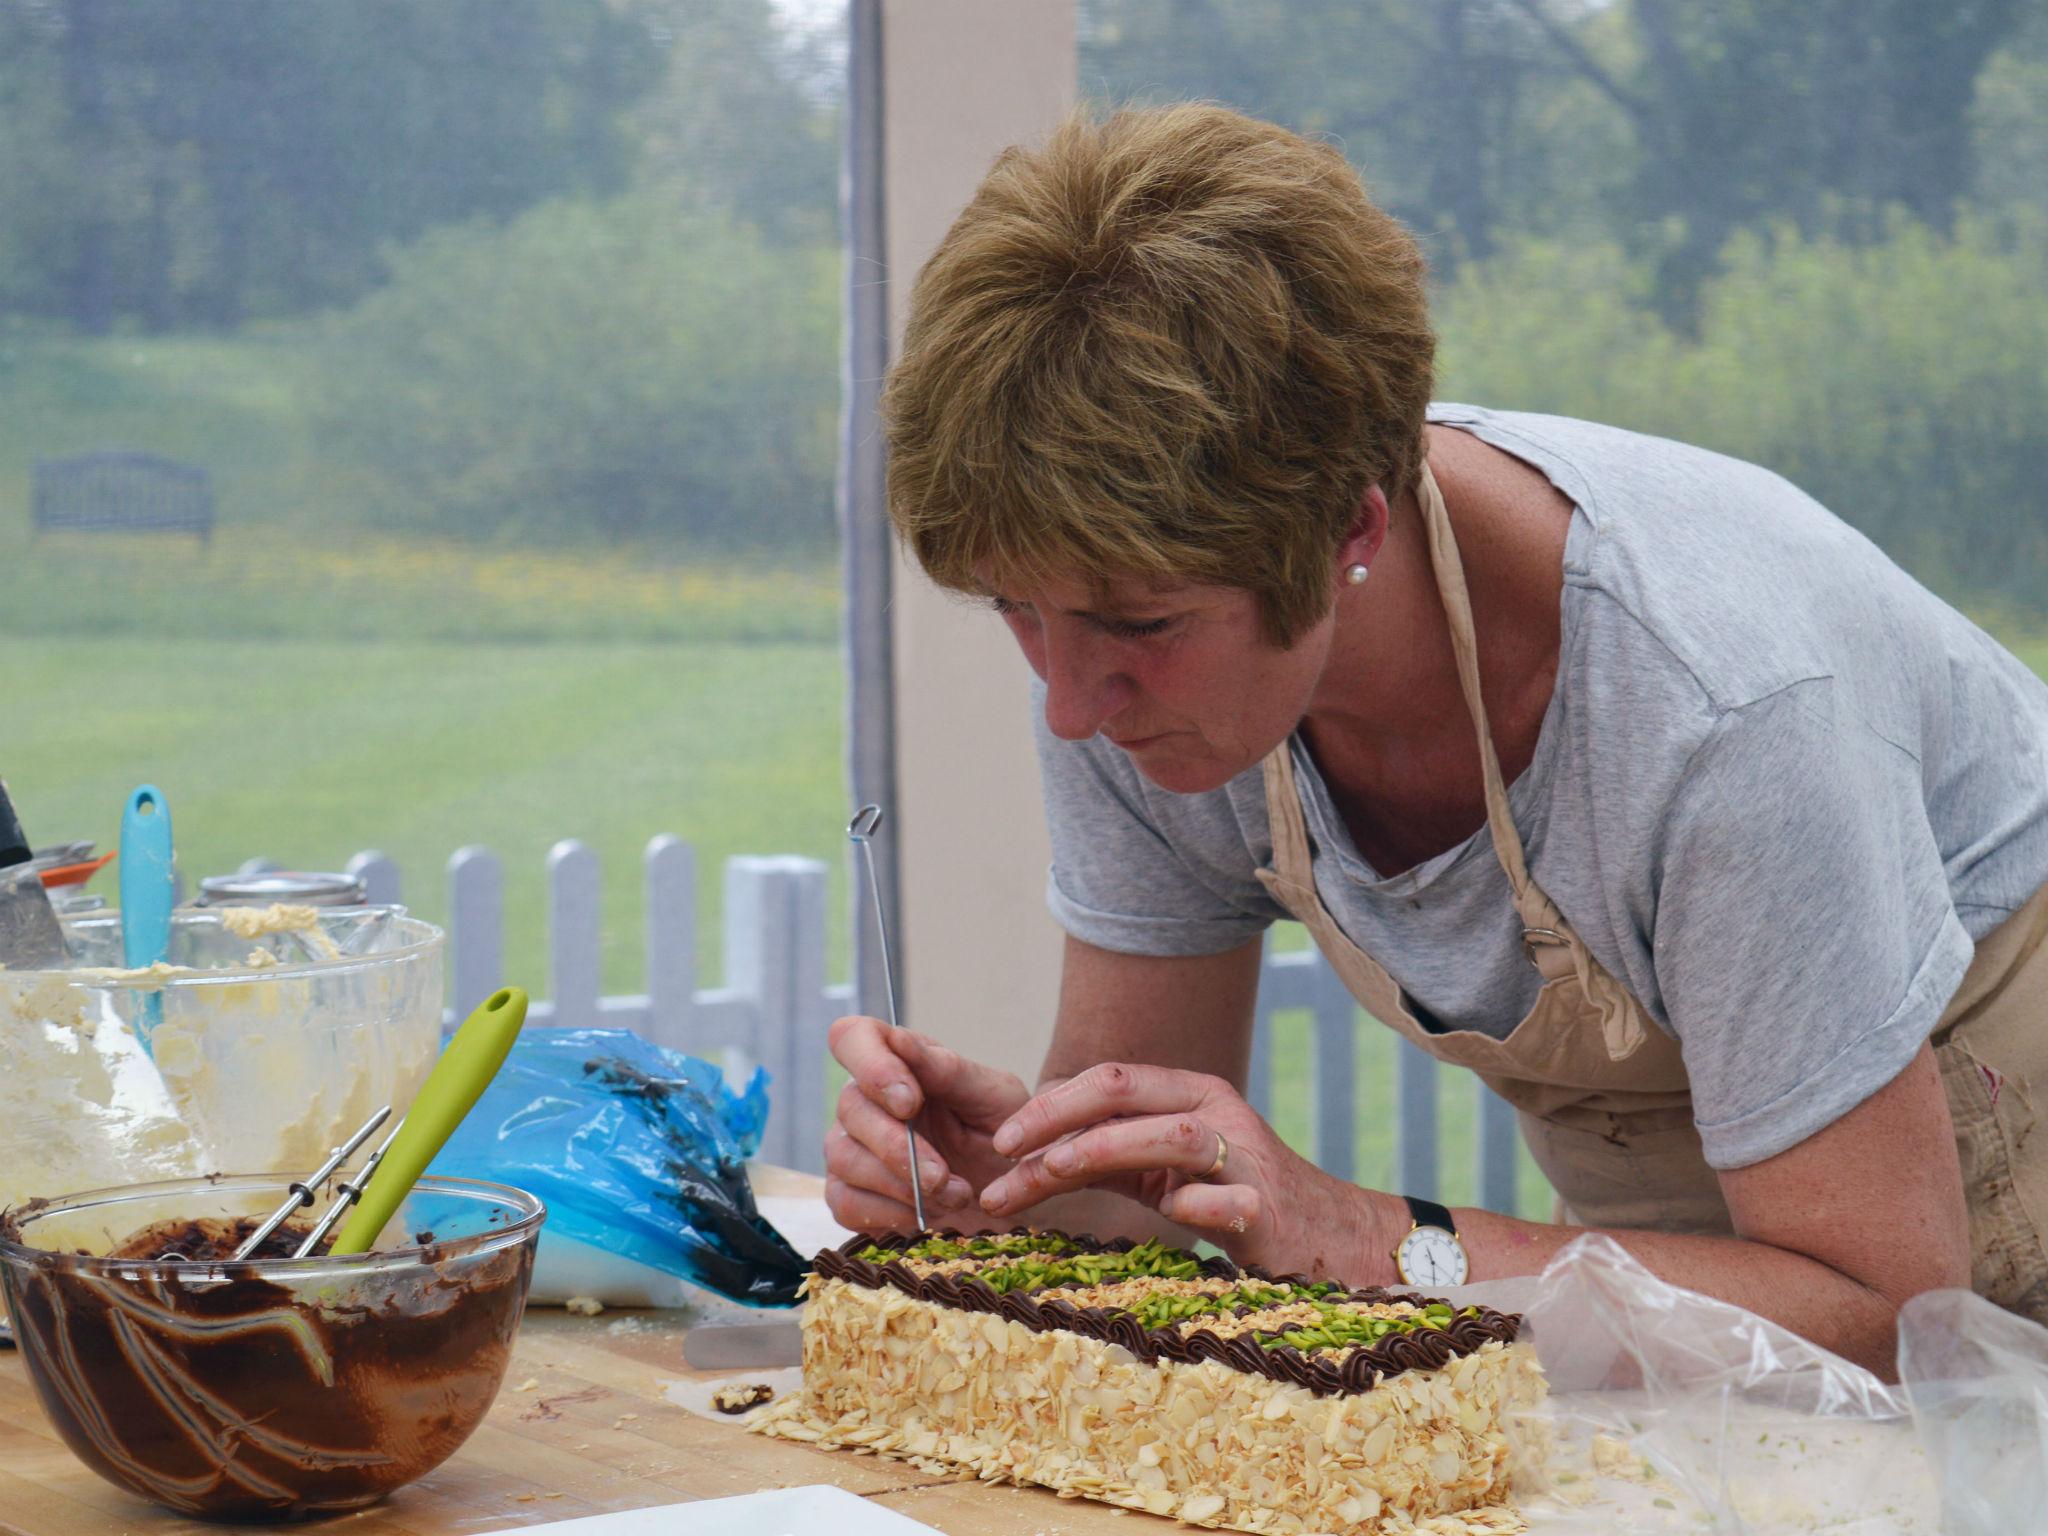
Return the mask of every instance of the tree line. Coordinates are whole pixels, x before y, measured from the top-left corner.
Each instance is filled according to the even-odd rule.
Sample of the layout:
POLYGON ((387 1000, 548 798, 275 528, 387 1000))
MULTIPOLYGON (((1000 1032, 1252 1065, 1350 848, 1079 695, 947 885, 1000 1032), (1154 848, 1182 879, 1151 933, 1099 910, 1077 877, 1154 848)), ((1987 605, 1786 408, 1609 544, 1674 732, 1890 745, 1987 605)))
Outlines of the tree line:
MULTIPOLYGON (((293 337, 320 359, 311 421, 347 517, 481 536, 823 547, 829 540, 841 258, 836 214, 844 33, 797 26, 769 0, 0 0, 0 325, 55 341, 123 334, 293 337)), ((1097 101, 1215 98, 1336 141, 1431 255, 1449 384, 1476 397, 1687 431, 1786 469, 1938 578, 2047 606, 2048 555, 2012 526, 1960 540, 1980 561, 1934 549, 1892 479, 1951 473, 1962 443, 1985 506, 1953 515, 2026 524, 2048 445, 2048 387, 2036 356, 2048 163, 2048 0, 1081 0, 1080 89, 1097 101)))
POLYGON ((724 205, 786 237, 830 238, 834 189, 833 105, 803 73, 816 65, 785 37, 767 0, 336 0, 0 0, 0 310, 59 321, 75 332, 217 330, 350 304, 390 279, 390 254, 439 226, 505 222, 548 198, 604 199, 642 180, 664 180, 680 200, 724 205))
POLYGON ((1113 99, 1197 96, 1262 106, 1266 115, 1339 142, 1387 208, 1427 238, 1440 271, 1491 258, 1507 235, 1620 234, 1632 253, 1654 262, 1659 310, 1683 322, 1733 233, 1781 227, 1864 242, 1883 237, 1888 210, 1903 208, 1928 227, 1947 233, 1962 203, 2008 192, 1999 167, 2021 156, 2048 171, 2048 4, 2029 0, 1509 0, 1098 0, 1085 6, 1082 87, 1113 99))

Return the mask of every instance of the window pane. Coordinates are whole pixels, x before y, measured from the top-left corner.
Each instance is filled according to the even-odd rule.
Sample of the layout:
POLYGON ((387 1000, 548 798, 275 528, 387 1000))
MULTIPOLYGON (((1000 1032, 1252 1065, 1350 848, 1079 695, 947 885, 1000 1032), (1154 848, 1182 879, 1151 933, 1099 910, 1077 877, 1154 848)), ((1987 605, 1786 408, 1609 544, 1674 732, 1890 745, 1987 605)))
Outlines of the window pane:
POLYGON ((171 803, 187 885, 256 857, 324 869, 372 847, 400 861, 410 906, 446 918, 444 862, 461 845, 488 844, 506 860, 507 979, 545 994, 542 862, 556 839, 581 837, 605 859, 607 991, 641 990, 639 853, 664 830, 699 847, 703 958, 716 977, 720 864, 727 854, 804 852, 842 867, 841 679, 833 499, 842 264, 837 209, 843 8, 752 0, 391 0, 311 7, 236 0, 0 0, 0 486, 0 642, 7 660, 0 761, 34 841, 114 840, 126 791, 153 780, 171 803), (162 460, 46 471, 38 501, 35 466, 118 451, 162 460))
POLYGON ((2048 305, 2048 5, 1875 8, 1845 32, 1833 11, 1792 1, 1691 7, 1556 0, 1082 0, 1081 89, 1106 101, 1208 98, 1331 140, 1359 168, 1373 194, 1423 239, 1433 267, 1443 397, 1584 416, 1702 443, 1782 470, 1952 599, 1982 611, 2048 612, 2048 528, 2038 514, 2038 482, 2048 448, 2048 305))

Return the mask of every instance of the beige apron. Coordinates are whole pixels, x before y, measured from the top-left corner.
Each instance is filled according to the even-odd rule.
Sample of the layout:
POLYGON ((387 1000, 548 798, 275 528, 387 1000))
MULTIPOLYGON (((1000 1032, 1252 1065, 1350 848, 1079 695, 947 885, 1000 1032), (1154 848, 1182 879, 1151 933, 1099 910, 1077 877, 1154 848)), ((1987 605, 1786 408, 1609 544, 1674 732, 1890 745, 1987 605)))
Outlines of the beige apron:
MULTIPOLYGON (((1262 765, 1275 854, 1258 877, 1278 902, 1307 928, 1353 996, 1380 1020, 1436 1059, 1469 1068, 1516 1109, 1530 1151, 1560 1197, 1560 1218, 1580 1225, 1728 1234, 1733 1226, 1716 1174, 1704 1161, 1679 1044, 1646 1018, 1638 1002, 1594 957, 1529 874, 1481 698, 1472 613, 1457 548, 1437 485, 1425 465, 1419 492, 1438 589, 1448 614, 1460 680, 1480 746, 1489 832, 1523 927, 1525 951, 1544 979, 1533 1008, 1504 1040, 1471 1031, 1434 1032, 1418 1022, 1393 978, 1339 929, 1315 890, 1310 846, 1288 741, 1268 755, 1262 765)), ((1986 938, 1933 1037, 1955 1124, 1969 1205, 1976 1291, 2048 1323, 2048 1252, 2042 1239, 2048 1210, 2048 1137, 2028 1147, 2035 1114, 2027 1085, 2048 1075, 2048 886, 1986 938)))

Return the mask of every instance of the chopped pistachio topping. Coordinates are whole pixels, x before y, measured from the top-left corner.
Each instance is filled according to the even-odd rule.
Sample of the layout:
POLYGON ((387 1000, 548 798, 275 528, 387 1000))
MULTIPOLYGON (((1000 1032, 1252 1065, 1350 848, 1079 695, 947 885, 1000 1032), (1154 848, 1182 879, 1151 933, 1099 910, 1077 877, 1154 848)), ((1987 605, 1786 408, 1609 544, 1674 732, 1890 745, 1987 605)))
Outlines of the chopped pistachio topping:
POLYGON ((1295 1285, 1248 1282, 1240 1287, 1213 1296, 1161 1295, 1152 1297, 1130 1309, 1145 1327, 1155 1328, 1205 1315, 1234 1313, 1241 1308, 1263 1309, 1306 1300, 1319 1301, 1335 1287, 1324 1281, 1305 1287, 1295 1285))
POLYGON ((929 1238, 900 1250, 870 1244, 855 1256, 867 1262, 882 1263, 903 1258, 932 1262, 945 1262, 963 1259, 985 1260, 1043 1253, 1073 1253, 1077 1246, 1072 1240, 1059 1233, 1028 1233, 1019 1235, 984 1236, 953 1239, 929 1238))
POLYGON ((1054 1260, 1028 1259, 1013 1265, 1000 1265, 980 1270, 977 1277, 999 1293, 1064 1286, 1088 1287, 1137 1276, 1161 1276, 1191 1280, 1202 1272, 1199 1261, 1192 1255, 1150 1239, 1125 1252, 1080 1252, 1054 1260))
POLYGON ((1193 1253, 1166 1245, 1153 1236, 1125 1253, 1073 1253, 1057 1260, 1041 1260, 1037 1256, 1016 1264, 996 1264, 974 1276, 1001 1295, 1017 1290, 1046 1290, 1052 1286, 1095 1286, 1146 1274, 1193 1281, 1203 1270, 1193 1253))
MULTIPOLYGON (((1479 1316, 1476 1306, 1457 1311, 1440 1301, 1417 1309, 1402 1302, 1370 1304, 1345 1300, 1343 1288, 1330 1282, 1299 1283, 1245 1279, 1218 1291, 1163 1290, 1132 1303, 1104 1298, 1101 1303, 1127 1312, 1148 1329, 1183 1325, 1202 1318, 1235 1318, 1258 1334, 1261 1346, 1269 1350, 1288 1345, 1305 1352, 1370 1346, 1392 1335, 1448 1328, 1456 1318, 1479 1316), (1267 1321, 1251 1315, 1270 1312, 1284 1314, 1267 1321), (1315 1321, 1302 1326, 1310 1310, 1315 1321)), ((901 1259, 960 1268, 999 1293, 1064 1289, 1084 1291, 1148 1277, 1190 1282, 1203 1277, 1200 1261, 1192 1254, 1152 1239, 1124 1251, 1086 1250, 1061 1233, 1028 1233, 1011 1235, 926 1239, 898 1250, 870 1244, 856 1256, 877 1264, 901 1259)))
POLYGON ((1313 1327, 1288 1329, 1261 1340, 1262 1347, 1271 1350, 1288 1344, 1304 1352, 1326 1349, 1344 1349, 1376 1343, 1390 1335, 1448 1328, 1456 1317, 1477 1317, 1480 1309, 1470 1306, 1457 1313, 1446 1303, 1432 1303, 1411 1315, 1390 1317, 1371 1315, 1347 1309, 1340 1304, 1321 1305, 1322 1321, 1313 1327))

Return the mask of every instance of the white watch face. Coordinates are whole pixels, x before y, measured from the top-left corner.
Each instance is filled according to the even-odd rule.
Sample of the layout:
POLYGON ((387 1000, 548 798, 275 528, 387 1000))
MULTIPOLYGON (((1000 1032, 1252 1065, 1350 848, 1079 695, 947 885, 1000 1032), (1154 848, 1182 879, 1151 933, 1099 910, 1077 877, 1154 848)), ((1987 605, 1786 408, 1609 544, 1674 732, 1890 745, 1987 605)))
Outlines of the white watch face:
POLYGON ((1402 1278, 1406 1283, 1422 1285, 1455 1285, 1464 1283, 1468 1275, 1468 1259, 1462 1244, 1452 1233, 1436 1226, 1418 1226, 1409 1232, 1396 1249, 1396 1257, 1402 1278))

